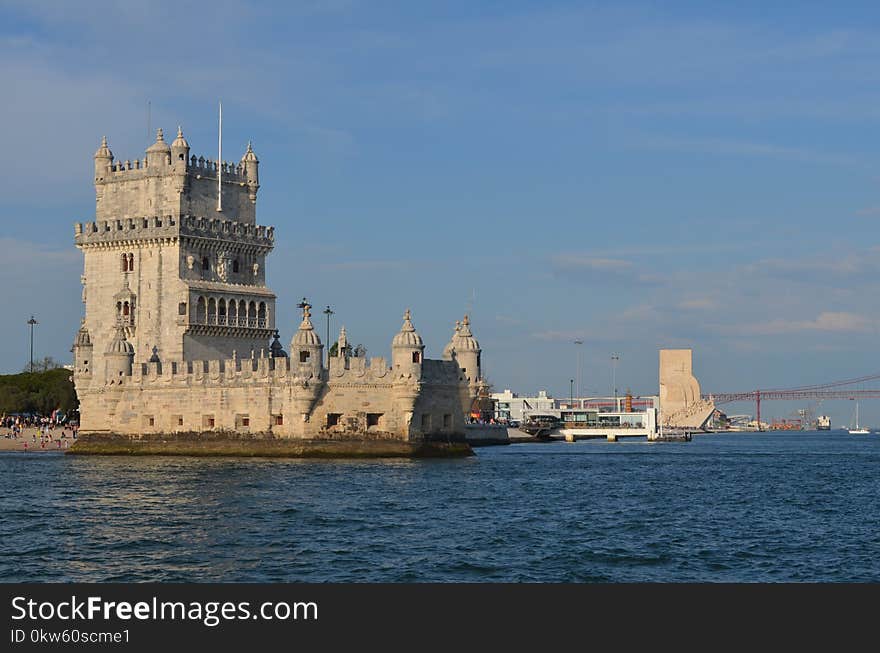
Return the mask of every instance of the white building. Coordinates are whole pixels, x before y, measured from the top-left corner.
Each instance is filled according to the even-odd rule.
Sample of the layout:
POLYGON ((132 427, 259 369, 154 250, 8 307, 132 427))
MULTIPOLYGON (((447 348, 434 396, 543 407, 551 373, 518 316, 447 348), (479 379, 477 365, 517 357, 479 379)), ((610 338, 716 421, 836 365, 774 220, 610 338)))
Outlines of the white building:
POLYGON ((496 417, 502 420, 523 421, 524 414, 546 413, 552 411, 556 408, 556 400, 547 394, 546 390, 540 390, 536 396, 525 397, 513 392, 509 389, 505 389, 503 393, 491 393, 491 398, 496 401, 496 417))

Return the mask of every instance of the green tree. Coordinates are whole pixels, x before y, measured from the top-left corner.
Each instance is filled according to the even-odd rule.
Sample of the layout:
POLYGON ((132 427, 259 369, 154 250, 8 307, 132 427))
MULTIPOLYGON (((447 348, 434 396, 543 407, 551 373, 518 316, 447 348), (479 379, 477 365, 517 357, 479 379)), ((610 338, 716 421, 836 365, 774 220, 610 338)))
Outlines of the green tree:
MULTIPOLYGON (((0 413, 38 413, 47 415, 57 408, 66 413, 77 407, 78 403, 72 381, 72 373, 68 370, 57 366, 44 371, 11 375, 0 375, 0 413)), ((44 358, 40 365, 47 365, 44 358)), ((50 358, 48 365, 52 363, 50 358)))

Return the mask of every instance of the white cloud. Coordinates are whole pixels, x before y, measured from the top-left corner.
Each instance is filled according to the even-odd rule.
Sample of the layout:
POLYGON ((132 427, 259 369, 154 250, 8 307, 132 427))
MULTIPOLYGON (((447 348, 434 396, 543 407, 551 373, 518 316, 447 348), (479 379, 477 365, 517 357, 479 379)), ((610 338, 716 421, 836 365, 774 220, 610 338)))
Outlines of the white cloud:
POLYGON ((873 331, 876 327, 876 322, 868 317, 848 312, 822 312, 815 319, 799 320, 775 319, 770 322, 740 326, 739 331, 744 334, 763 335, 782 335, 808 331, 836 332, 841 333, 865 333, 873 331))
POLYGON ((702 310, 713 310, 718 308, 718 303, 712 298, 700 297, 687 299, 679 302, 678 307, 684 310, 693 310, 697 311, 702 310))

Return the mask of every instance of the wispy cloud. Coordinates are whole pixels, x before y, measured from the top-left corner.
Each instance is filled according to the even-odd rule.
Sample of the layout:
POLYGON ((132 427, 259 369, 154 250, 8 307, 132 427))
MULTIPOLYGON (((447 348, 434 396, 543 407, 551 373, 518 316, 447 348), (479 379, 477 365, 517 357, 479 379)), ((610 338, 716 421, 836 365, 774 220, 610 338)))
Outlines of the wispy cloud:
POLYGON ((718 303, 715 299, 703 297, 684 299, 677 304, 680 309, 692 311, 699 311, 714 310, 718 308, 718 303))
POLYGON ((669 137, 646 137, 642 139, 630 141, 632 146, 641 148, 724 155, 780 159, 811 163, 849 166, 864 163, 853 155, 821 151, 813 149, 768 143, 725 139, 700 139, 669 137))
POLYGON ((833 278, 837 280, 867 275, 880 270, 880 259, 863 250, 837 257, 833 256, 798 258, 771 258, 759 260, 741 267, 741 272, 745 274, 797 281, 815 282, 823 280, 827 281, 833 278))
POLYGON ((575 340, 594 339, 595 334, 585 330, 548 330, 536 332, 531 334, 532 337, 539 340, 551 342, 574 342, 575 340))
POLYGON ((551 264, 554 274, 558 277, 576 281, 592 283, 617 283, 641 285, 654 285, 660 282, 659 278, 652 274, 641 272, 631 261, 620 259, 586 255, 565 254, 551 255, 551 264))
POLYGON ((748 335, 782 335, 808 331, 815 331, 845 333, 866 333, 876 330, 877 325, 876 321, 861 315, 845 312, 822 312, 815 319, 797 320, 777 319, 764 323, 745 325, 738 327, 739 332, 748 335))

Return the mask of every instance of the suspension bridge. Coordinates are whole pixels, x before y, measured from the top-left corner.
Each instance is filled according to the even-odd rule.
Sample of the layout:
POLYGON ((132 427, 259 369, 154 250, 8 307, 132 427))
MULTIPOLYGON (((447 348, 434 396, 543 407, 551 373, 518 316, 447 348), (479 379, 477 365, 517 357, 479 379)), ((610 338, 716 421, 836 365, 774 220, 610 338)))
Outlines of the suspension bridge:
POLYGON ((827 383, 789 388, 758 389, 743 392, 727 393, 714 393, 704 394, 703 398, 712 400, 717 405, 734 402, 743 401, 754 402, 756 406, 756 418, 759 424, 761 420, 761 401, 778 400, 786 401, 797 400, 843 400, 880 399, 880 389, 865 389, 857 386, 863 386, 872 382, 880 382, 880 373, 866 376, 827 383))

